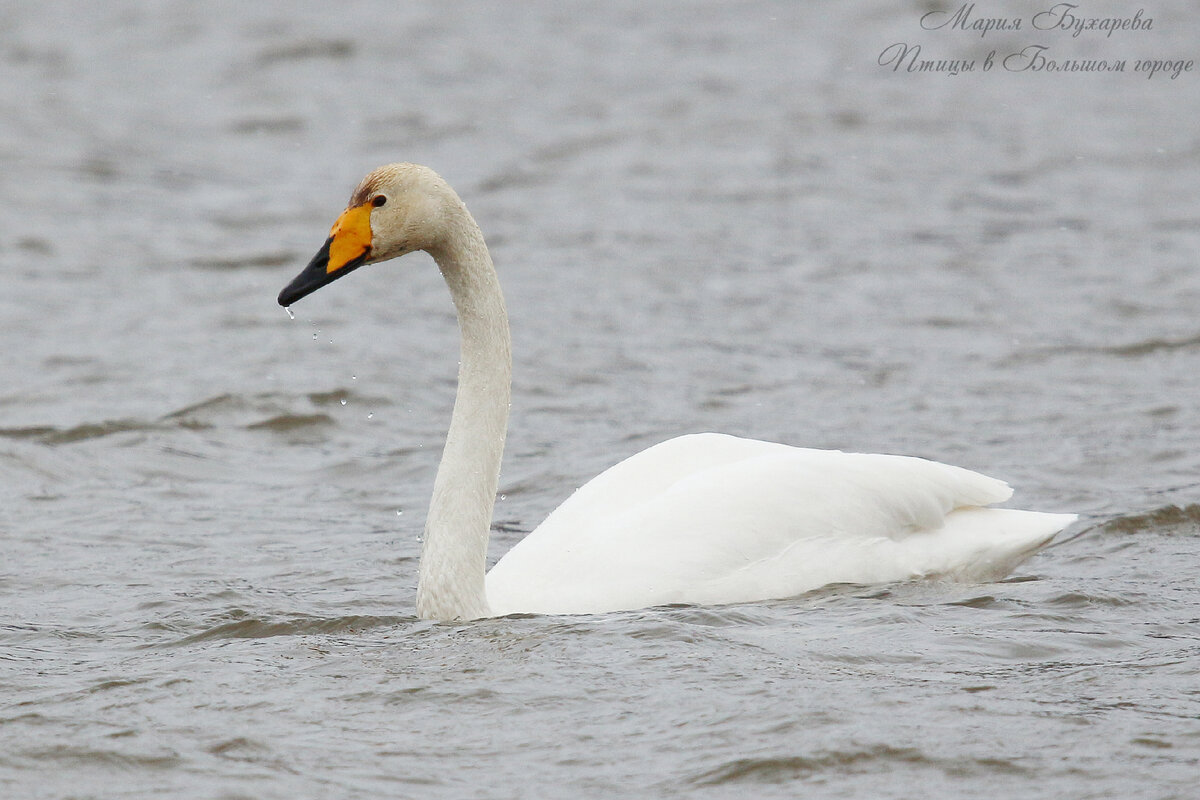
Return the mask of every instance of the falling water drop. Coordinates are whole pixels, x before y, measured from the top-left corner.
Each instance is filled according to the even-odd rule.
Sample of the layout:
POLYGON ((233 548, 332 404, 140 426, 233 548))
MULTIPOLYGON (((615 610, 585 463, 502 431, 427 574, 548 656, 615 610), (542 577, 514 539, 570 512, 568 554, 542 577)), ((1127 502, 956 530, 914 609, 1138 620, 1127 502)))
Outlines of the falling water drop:
POLYGON ((295 313, 291 310, 290 305, 284 309, 287 314, 291 320, 295 320, 295 313))
POLYGON ((343 406, 347 405, 347 399, 345 398, 341 398, 339 402, 343 406))

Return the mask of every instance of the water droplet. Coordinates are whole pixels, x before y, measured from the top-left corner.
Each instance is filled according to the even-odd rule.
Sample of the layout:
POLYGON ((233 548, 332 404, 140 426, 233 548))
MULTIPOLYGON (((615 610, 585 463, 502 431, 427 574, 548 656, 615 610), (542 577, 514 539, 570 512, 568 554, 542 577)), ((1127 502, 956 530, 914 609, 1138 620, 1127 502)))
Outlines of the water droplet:
POLYGON ((345 398, 341 398, 339 403, 343 406, 347 405, 347 399, 345 398))
POLYGON ((500 494, 499 497, 499 499, 503 501, 507 499, 507 498, 506 494, 500 494))
POLYGON ((352 380, 357 380, 357 376, 355 375, 353 375, 351 376, 352 380))
POLYGON ((397 509, 396 514, 398 516, 402 516, 404 512, 403 511, 402 509, 397 509))
POLYGON ((287 314, 291 320, 295 320, 295 315, 289 306, 284 309, 287 314))
POLYGON ((317 340, 318 336, 318 333, 314 332, 312 336, 313 340, 317 340))
POLYGON ((373 418, 373 412, 369 412, 367 415, 367 418, 368 420, 373 418))

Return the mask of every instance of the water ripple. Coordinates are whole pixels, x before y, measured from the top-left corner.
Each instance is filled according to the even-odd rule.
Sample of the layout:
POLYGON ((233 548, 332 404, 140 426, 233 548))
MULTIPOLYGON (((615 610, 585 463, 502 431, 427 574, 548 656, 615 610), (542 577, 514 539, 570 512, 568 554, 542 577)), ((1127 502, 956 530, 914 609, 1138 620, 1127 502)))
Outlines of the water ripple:
MULTIPOLYGON (((173 645, 185 645, 214 640, 231 639, 258 639, 285 636, 344 633, 358 633, 375 628, 393 626, 412 621, 411 617, 376 616, 364 615, 349 615, 344 617, 326 618, 299 616, 284 620, 270 620, 251 616, 246 618, 221 623, 174 641, 173 645)), ((235 611, 230 613, 236 617, 247 612, 235 611)))
POLYGON ((778 756, 735 759, 694 777, 690 782, 696 785, 708 787, 739 783, 780 784, 828 772, 847 773, 894 769, 898 766, 936 769, 948 775, 979 777, 988 774, 1022 775, 1028 771, 1014 761, 998 758, 967 758, 955 759, 930 757, 917 748, 878 745, 864 749, 826 752, 811 756, 778 756))

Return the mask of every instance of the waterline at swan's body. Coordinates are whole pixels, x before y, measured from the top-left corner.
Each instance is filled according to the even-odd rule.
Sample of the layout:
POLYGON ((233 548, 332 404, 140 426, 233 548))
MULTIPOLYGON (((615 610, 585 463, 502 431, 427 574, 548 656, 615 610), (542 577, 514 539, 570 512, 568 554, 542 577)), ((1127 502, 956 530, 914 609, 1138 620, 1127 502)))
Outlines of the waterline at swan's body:
POLYGON ((832 583, 879 583, 931 576, 968 580, 1001 578, 1075 518, 1071 515, 983 508, 1012 494, 1004 483, 963 469, 916 458, 810 450, 716 434, 702 434, 671 439, 615 465, 577 491, 485 574, 487 542, 507 424, 511 376, 511 343, 503 296, 481 232, 458 196, 438 175, 423 167, 399 163, 378 169, 362 181, 320 252, 278 298, 285 306, 360 266, 423 249, 432 255, 444 276, 456 307, 462 339, 458 394, 428 514, 418 581, 418 614, 431 619, 467 619, 512 613, 593 613, 673 603, 732 603, 787 597, 832 583))

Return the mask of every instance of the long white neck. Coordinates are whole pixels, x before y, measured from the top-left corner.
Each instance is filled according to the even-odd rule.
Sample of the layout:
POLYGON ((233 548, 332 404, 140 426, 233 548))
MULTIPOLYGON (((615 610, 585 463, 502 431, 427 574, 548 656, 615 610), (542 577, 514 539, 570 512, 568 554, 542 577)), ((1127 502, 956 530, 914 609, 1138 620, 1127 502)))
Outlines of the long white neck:
POLYGON ((416 601, 418 616, 431 620, 475 619, 489 615, 485 586, 487 545, 506 433, 511 387, 511 341, 505 305, 498 279, 479 227, 460 201, 454 204, 452 230, 445 242, 430 250, 448 284, 456 309, 461 337, 461 355, 457 393, 445 448, 439 465, 424 534, 416 601))

